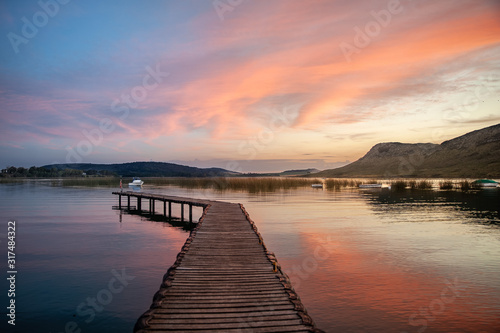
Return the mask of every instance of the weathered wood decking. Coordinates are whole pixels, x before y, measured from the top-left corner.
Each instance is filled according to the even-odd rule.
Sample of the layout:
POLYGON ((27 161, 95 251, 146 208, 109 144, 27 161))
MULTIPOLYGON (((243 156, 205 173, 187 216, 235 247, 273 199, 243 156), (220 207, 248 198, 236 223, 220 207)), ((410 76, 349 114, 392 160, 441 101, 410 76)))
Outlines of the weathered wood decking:
MULTIPOLYGON (((198 225, 191 233, 178 255, 177 259, 164 276, 160 289, 154 296, 151 308, 142 315, 137 322, 134 331, 142 333, 151 332, 323 332, 316 328, 290 283, 289 278, 282 272, 274 255, 267 251, 261 236, 242 205, 213 201, 194 200, 191 202, 203 205, 205 209, 198 225)), ((155 196, 161 201, 170 199, 186 203, 191 199, 162 196, 155 196)), ((149 198, 150 194, 140 193, 143 198, 149 198)), ((124 196, 129 192, 113 192, 124 196)))

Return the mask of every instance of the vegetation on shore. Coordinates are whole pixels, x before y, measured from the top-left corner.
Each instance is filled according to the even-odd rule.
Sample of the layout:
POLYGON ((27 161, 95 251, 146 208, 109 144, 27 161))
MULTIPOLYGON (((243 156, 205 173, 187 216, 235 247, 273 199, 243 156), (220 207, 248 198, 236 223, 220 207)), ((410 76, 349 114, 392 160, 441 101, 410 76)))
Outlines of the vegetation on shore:
POLYGON ((228 190, 247 191, 252 193, 259 192, 270 192, 283 189, 293 189, 301 187, 309 187, 313 184, 321 181, 317 179, 305 178, 279 177, 253 177, 249 178, 235 177, 216 177, 212 178, 154 178, 148 179, 148 184, 150 183, 156 185, 173 185, 186 188, 199 188, 212 189, 220 191, 228 190))
MULTIPOLYGON (((237 191, 246 191, 250 193, 268 192, 309 187, 314 184, 322 184, 327 191, 336 191, 349 188, 356 189, 362 184, 375 184, 381 181, 376 179, 358 179, 330 178, 324 179, 296 177, 145 177, 146 186, 156 186, 169 185, 193 189, 212 189, 218 191, 232 190, 237 191)), ((25 181, 45 181, 54 186, 65 186, 106 187, 118 188, 120 183, 120 177, 98 174, 73 177, 74 172, 50 171, 53 176, 40 177, 39 175, 47 175, 46 171, 41 168, 29 169, 13 168, 8 176, 0 177, 0 183, 9 183, 25 181)), ((473 182, 466 180, 442 180, 438 182, 427 179, 420 180, 410 179, 397 179, 390 182, 385 181, 385 185, 390 185, 391 191, 422 190, 428 190, 432 189, 468 191, 475 190, 473 182)), ((123 188, 128 189, 128 183, 132 181, 132 177, 122 177, 123 188)))
MULTIPOLYGON (((309 187, 315 183, 321 182, 321 180, 308 178, 282 177, 257 177, 243 178, 239 177, 187 178, 182 177, 178 178, 168 177, 152 177, 143 179, 148 186, 153 186, 170 185, 194 189, 213 189, 219 191, 230 190, 243 191, 247 191, 251 193, 264 192, 271 192, 283 189, 294 189, 302 187, 309 187)), ((114 187, 118 187, 120 182, 120 177, 80 177, 76 178, 70 178, 50 179, 51 184, 55 186, 82 186, 95 187, 99 186, 114 187)), ((123 188, 128 188, 128 184, 133 178, 127 177, 122 179, 123 188)))
POLYGON ((360 187, 358 186, 364 182, 360 181, 362 180, 350 179, 329 178, 325 180, 325 185, 327 190, 339 190, 343 188, 354 187, 360 187))
POLYGON ((37 167, 33 166, 29 168, 10 166, 0 171, 0 178, 48 178, 72 177, 93 176, 116 176, 116 174, 112 172, 105 170, 95 170, 91 169, 87 170, 74 169, 70 168, 61 169, 53 168, 37 167))
MULTIPOLYGON (((393 191, 415 190, 427 190, 436 188, 431 181, 427 180, 419 180, 421 181, 400 179, 391 183, 391 187, 393 191)), ((463 180, 443 180, 438 182, 437 187, 441 190, 445 190, 449 191, 453 190, 468 191, 477 189, 473 182, 465 179, 463 180)))

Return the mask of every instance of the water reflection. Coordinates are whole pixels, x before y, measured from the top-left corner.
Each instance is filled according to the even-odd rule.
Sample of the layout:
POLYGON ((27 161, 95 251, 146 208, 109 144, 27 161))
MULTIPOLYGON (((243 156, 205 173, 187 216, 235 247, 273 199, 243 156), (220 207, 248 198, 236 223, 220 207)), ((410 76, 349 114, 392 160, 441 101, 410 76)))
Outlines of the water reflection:
POLYGON ((129 209, 117 206, 113 206, 112 209, 119 212, 119 220, 121 224, 123 218, 123 214, 138 216, 144 221, 160 222, 173 227, 182 229, 188 231, 190 231, 196 227, 198 219, 193 216, 193 223, 181 219, 180 217, 172 216, 169 217, 155 212, 151 213, 150 211, 140 210, 133 208, 129 209))
MULTIPOLYGON (((146 192, 243 203, 258 227, 269 250, 276 253, 282 267, 290 276, 299 295, 317 325, 328 332, 497 332, 500 325, 500 253, 499 202, 498 191, 470 193, 433 191, 421 191, 365 193, 358 190, 325 191, 309 188, 257 194, 230 190, 223 192, 206 189, 188 189, 172 186, 145 187, 146 192), (460 295, 455 298, 450 285, 455 286, 460 295), (442 310, 439 302, 449 301, 442 310)), ((138 316, 148 308, 164 273, 173 262, 188 234, 178 226, 174 227, 159 214, 141 216, 110 208, 119 201, 109 188, 60 188, 43 185, 18 184, 0 186, 0 210, 4 221, 15 217, 19 222, 19 239, 18 258, 23 270, 19 277, 19 332, 62 332, 67 321, 76 321, 83 332, 125 332, 131 330, 138 316), (124 268, 136 278, 90 323, 85 322, 86 317, 75 312, 79 304, 106 287, 114 269, 120 271, 124 268)), ((180 208, 175 204, 172 215, 180 217, 180 208)))
POLYGON ((421 210, 427 210, 431 207, 437 208, 443 210, 453 209, 457 211, 462 212, 465 217, 469 218, 468 222, 472 222, 489 225, 500 225, 500 189, 484 189, 486 190, 468 192, 456 191, 411 190, 401 191, 383 191, 367 193, 362 193, 374 211, 381 213, 389 213, 402 209, 414 211, 421 210))

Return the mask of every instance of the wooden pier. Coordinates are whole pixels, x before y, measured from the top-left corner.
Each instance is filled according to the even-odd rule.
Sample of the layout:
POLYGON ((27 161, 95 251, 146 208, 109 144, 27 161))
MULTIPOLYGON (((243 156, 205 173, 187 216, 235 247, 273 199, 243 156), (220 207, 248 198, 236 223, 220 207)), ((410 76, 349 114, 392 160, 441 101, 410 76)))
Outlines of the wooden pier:
POLYGON ((259 232, 242 205, 215 201, 209 201, 133 192, 112 192, 121 196, 127 196, 129 205, 130 196, 161 201, 165 204, 169 202, 205 207, 197 226, 190 234, 176 260, 164 276, 158 292, 154 295, 151 307, 137 321, 134 331, 139 333, 154 332, 323 332, 316 328, 290 283, 287 275, 283 273, 273 253, 268 251, 259 232))
POLYGON ((125 191, 125 192, 119 191, 121 192, 112 192, 112 194, 119 195, 119 203, 118 208, 121 209, 127 207, 128 210, 131 210, 131 197, 135 197, 137 201, 136 210, 142 211, 142 200, 144 199, 149 201, 149 213, 154 215, 155 209, 155 202, 158 201, 163 202, 163 215, 167 218, 172 218, 172 204, 181 204, 181 215, 180 220, 184 222, 184 207, 185 205, 189 206, 189 218, 188 220, 190 223, 197 222, 193 220, 193 206, 206 208, 210 203, 210 201, 184 198, 172 196, 161 195, 138 192, 125 191), (126 206, 122 205, 122 196, 128 197, 126 206), (167 205, 168 207, 168 215, 167 212, 167 205))

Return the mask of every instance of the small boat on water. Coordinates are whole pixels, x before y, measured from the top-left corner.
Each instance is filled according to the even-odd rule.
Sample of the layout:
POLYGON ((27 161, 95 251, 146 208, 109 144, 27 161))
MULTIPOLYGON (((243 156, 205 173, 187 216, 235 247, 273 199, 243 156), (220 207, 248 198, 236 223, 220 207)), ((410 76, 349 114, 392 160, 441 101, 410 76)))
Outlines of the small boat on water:
POLYGON ((362 188, 367 189, 382 188, 382 184, 361 184, 360 183, 359 188, 364 189, 362 188))
POLYGON ((144 182, 139 178, 138 177, 134 177, 132 182, 127 185, 132 186, 142 186, 144 182))
POLYGON ((323 184, 312 184, 312 186, 311 184, 312 188, 323 188, 323 184))
POLYGON ((475 187, 482 188, 494 188, 498 187, 499 183, 493 180, 487 179, 478 179, 480 180, 476 180, 471 184, 475 187))

